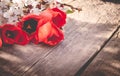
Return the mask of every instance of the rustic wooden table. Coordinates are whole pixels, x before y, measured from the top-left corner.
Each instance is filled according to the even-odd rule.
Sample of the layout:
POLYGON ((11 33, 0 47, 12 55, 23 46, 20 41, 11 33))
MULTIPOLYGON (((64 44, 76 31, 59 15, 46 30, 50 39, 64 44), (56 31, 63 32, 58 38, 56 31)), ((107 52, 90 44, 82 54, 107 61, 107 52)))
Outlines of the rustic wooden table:
POLYGON ((41 44, 37 45, 33 44, 29 44, 25 46, 15 45, 8 47, 4 47, 0 49, 0 76, 120 76, 120 34, 119 36, 120 29, 119 31, 120 25, 120 6, 119 2, 118 4, 107 2, 106 3, 102 1, 98 0, 69 0, 64 0, 64 3, 66 3, 78 8, 82 8, 82 11, 78 12, 77 10, 73 13, 68 15, 67 19, 67 23, 64 28, 65 34, 65 40, 59 44, 55 46, 52 47, 41 44))

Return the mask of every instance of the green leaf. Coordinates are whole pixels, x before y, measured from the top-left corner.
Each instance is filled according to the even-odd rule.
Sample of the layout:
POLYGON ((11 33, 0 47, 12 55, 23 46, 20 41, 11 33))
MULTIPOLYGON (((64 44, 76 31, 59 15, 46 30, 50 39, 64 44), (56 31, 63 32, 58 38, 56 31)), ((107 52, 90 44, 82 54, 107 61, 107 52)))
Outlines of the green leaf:
POLYGON ((75 12, 71 10, 67 10, 66 13, 69 14, 73 13, 75 12))

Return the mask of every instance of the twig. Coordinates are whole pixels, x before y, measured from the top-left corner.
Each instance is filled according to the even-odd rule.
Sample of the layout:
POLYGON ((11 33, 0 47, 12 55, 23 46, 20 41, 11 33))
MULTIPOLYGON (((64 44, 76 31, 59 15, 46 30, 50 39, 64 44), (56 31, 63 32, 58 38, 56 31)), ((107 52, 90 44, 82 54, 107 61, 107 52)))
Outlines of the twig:
POLYGON ((76 9, 74 10, 82 11, 82 9, 80 8, 72 7, 74 6, 64 3, 56 2, 62 6, 67 6, 71 8, 72 10, 76 9))

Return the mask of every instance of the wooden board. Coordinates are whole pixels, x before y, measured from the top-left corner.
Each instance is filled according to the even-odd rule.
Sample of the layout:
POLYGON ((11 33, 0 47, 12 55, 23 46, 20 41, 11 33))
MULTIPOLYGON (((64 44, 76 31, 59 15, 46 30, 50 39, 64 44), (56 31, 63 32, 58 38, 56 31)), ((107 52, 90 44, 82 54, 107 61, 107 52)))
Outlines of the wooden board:
MULTIPOLYGON (((105 47, 98 55, 92 62, 84 72, 81 76, 120 76, 120 36, 119 34, 117 38, 117 32, 112 39, 110 41, 105 47)), ((120 33, 120 30, 119 31, 120 33)))
POLYGON ((72 14, 68 15, 67 22, 64 29, 65 31, 65 40, 56 46, 52 47, 41 44, 39 45, 29 44, 25 46, 15 45, 9 47, 5 47, 0 50, 0 76, 26 76, 72 76, 89 60, 100 48, 103 44, 113 33, 117 28, 118 21, 120 17, 119 13, 120 13, 119 9, 120 5, 110 4, 104 4, 103 2, 99 1, 92 2, 92 1, 77 0, 70 4, 77 5, 83 8, 83 11, 79 12, 77 12, 77 11, 72 14), (80 3, 83 1, 84 1, 84 3, 80 3))
MULTIPOLYGON (((77 12, 71 15, 69 15, 70 19, 69 19, 67 24, 65 28, 65 35, 66 39, 57 47, 50 50, 54 50, 52 52, 43 59, 39 60, 39 62, 27 72, 23 75, 26 76, 30 76, 34 75, 39 76, 37 75, 44 76, 73 76, 78 70, 80 68, 86 63, 93 54, 97 52, 102 45, 111 35, 116 28, 115 24, 113 23, 114 21, 113 19, 111 23, 111 16, 110 16, 106 14, 107 16, 108 17, 104 16, 103 17, 103 13, 109 12, 108 11, 107 9, 109 8, 105 8, 107 11, 102 12, 100 11, 95 11, 97 7, 94 7, 95 10, 83 10, 82 12, 78 13, 77 12), (96 12, 98 12, 102 14, 101 16, 100 14, 96 14, 96 12), (94 15, 94 19, 93 17, 94 15)), ((111 8, 109 9, 111 9, 110 11, 113 9, 111 8)), ((111 15, 113 14, 111 13, 110 13, 111 15)))

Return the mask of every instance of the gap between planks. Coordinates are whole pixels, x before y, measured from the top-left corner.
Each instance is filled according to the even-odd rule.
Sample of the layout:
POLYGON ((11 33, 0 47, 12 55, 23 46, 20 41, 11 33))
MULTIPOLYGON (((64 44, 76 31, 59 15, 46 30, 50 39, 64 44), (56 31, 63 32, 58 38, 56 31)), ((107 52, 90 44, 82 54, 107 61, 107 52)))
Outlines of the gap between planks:
POLYGON ((108 39, 103 43, 98 51, 96 51, 96 53, 91 57, 90 58, 78 71, 75 75, 76 76, 81 76, 81 75, 89 65, 94 59, 101 51, 111 39, 115 34, 116 33, 117 33, 120 28, 120 26, 118 22, 118 26, 108 39))

